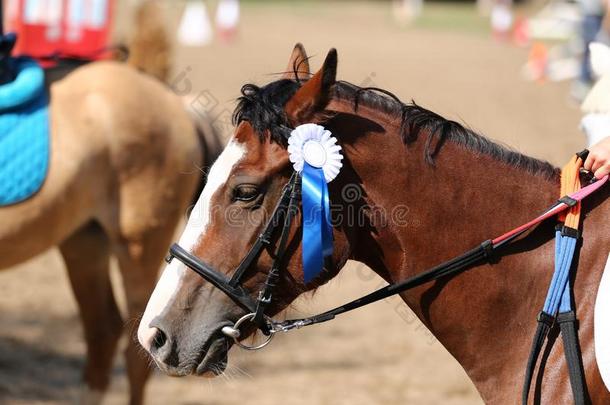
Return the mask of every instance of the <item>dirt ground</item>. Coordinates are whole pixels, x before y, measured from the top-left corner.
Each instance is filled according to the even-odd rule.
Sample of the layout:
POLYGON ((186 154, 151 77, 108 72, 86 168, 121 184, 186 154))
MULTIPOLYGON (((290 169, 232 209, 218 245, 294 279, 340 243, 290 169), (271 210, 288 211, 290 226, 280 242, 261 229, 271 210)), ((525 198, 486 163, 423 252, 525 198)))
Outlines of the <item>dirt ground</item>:
MULTIPOLYGON (((520 70, 528 51, 492 42, 482 31, 464 24, 451 28, 437 28, 433 22, 418 27, 402 28, 393 23, 388 4, 383 2, 352 5, 317 2, 315 6, 298 3, 284 4, 272 3, 247 3, 244 7, 238 42, 230 46, 216 43, 203 49, 176 49, 176 90, 196 95, 206 110, 218 119, 216 124, 225 127, 240 87, 245 82, 265 83, 284 68, 294 42, 303 41, 317 68, 330 46, 339 51, 339 78, 359 84, 373 85, 391 90, 405 100, 412 99, 442 114, 464 122, 483 133, 528 154, 562 164, 571 153, 583 147, 584 139, 578 130, 579 111, 567 101, 568 84, 532 84, 521 79, 520 70)), ((393 298, 326 324, 278 337, 268 349, 250 354, 233 349, 226 376, 213 380, 191 378, 177 379, 155 374, 148 384, 148 404, 409 404, 433 404, 462 405, 482 402, 461 368, 408 310, 393 298)), ((75 305, 59 254, 55 250, 0 274, 0 403, 4 405, 73 403, 79 390, 80 373, 85 349, 75 305)), ((351 263, 338 278, 314 295, 301 300, 294 311, 304 315, 324 309, 379 286, 381 281, 362 266, 351 263)), ((127 386, 121 358, 117 358, 112 385, 104 404, 126 404, 127 386)), ((454 12, 437 5, 431 11, 447 16, 454 12)))

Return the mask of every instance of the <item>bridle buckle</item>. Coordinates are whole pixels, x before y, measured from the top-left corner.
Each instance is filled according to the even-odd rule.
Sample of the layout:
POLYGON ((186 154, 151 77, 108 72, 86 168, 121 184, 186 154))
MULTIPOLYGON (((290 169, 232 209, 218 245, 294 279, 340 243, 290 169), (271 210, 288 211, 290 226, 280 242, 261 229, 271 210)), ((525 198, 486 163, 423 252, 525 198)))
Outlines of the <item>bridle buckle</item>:
POLYGON ((266 296, 264 291, 260 291, 258 296, 257 298, 258 302, 267 305, 271 303, 272 297, 271 295, 267 296, 266 296))

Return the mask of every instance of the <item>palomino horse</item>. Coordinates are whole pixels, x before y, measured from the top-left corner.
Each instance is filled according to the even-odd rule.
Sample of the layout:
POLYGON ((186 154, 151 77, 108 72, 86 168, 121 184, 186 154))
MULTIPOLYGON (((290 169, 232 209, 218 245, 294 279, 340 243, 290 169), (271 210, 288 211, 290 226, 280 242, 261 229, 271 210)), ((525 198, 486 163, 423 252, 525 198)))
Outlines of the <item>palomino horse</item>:
MULTIPOLYGON (((349 258, 364 263, 391 284, 403 280, 525 222, 555 202, 559 193, 559 171, 551 165, 506 149, 426 109, 336 80, 336 51, 330 51, 322 67, 311 79, 305 51, 297 44, 284 77, 263 87, 246 85, 235 115, 238 124, 235 134, 211 170, 207 184, 178 244, 208 267, 229 275, 245 269, 240 265, 251 247, 263 239, 263 228, 293 173, 283 131, 308 122, 323 125, 337 138, 344 156, 342 170, 329 185, 333 219, 334 252, 322 273, 310 283, 303 282, 300 212, 292 222, 267 316, 277 314, 301 294, 325 283, 337 274, 349 258), (408 209, 408 217, 398 221, 393 215, 397 208, 408 209), (348 187, 360 189, 356 196, 341 192, 348 187)), ((542 305, 552 272, 554 224, 546 221, 489 263, 477 265, 467 272, 429 283, 400 295, 464 368, 487 403, 519 403, 526 362, 536 324, 536 314, 542 305)), ((262 291, 274 259, 264 247, 243 273, 240 284, 232 284, 223 276, 201 278, 182 263, 201 273, 210 272, 182 256, 167 266, 150 300, 138 330, 139 340, 162 370, 171 375, 212 375, 223 371, 232 342, 225 331, 246 313, 249 298, 256 300, 256 291, 262 291)), ((602 382, 593 351, 593 305, 610 243, 607 221, 610 210, 607 187, 585 203, 584 241, 573 286, 580 320, 580 340, 590 398, 596 403, 609 403, 610 394, 602 382)), ((568 403, 572 399, 560 340, 544 351, 545 372, 538 375, 537 399, 545 403, 568 403)), ((254 333, 255 327, 241 329, 241 340, 254 333)), ((283 246, 276 234, 270 244, 283 246)))
MULTIPOLYGON (((88 350, 84 378, 87 388, 80 401, 87 404, 98 403, 109 383, 114 354, 120 337, 126 328, 116 303, 110 282, 109 265, 111 255, 116 256, 121 271, 127 306, 128 325, 132 326, 141 315, 154 286, 163 255, 183 214, 203 184, 200 169, 211 164, 222 149, 222 141, 208 120, 199 113, 186 108, 187 102, 176 95, 168 86, 157 79, 166 80, 170 54, 161 13, 151 1, 140 6, 130 48, 137 57, 129 57, 128 64, 115 62, 96 62, 77 69, 50 87, 51 156, 48 176, 41 190, 32 198, 16 205, 0 208, 0 269, 5 269, 57 245, 64 259, 73 291, 80 310, 88 350)), ((148 363, 135 339, 130 337, 125 355, 131 394, 130 404, 142 404, 146 379, 150 372, 148 363)))
MULTIPOLYGON (((51 87, 50 121, 51 125, 51 159, 47 178, 41 190, 33 197, 19 204, 0 208, 0 269, 5 269, 58 245, 65 261, 73 291, 79 306, 87 347, 87 361, 83 377, 89 389, 82 403, 96 403, 108 385, 114 352, 125 325, 114 298, 109 277, 109 261, 111 254, 116 255, 122 274, 129 320, 139 318, 153 289, 160 263, 177 225, 201 182, 200 168, 209 165, 221 148, 221 142, 215 133, 199 131, 196 123, 186 110, 185 103, 164 84, 126 64, 115 62, 96 62, 78 69, 51 87)), ((135 339, 129 339, 126 355, 127 372, 131 389, 131 404, 142 404, 144 384, 149 373, 148 363, 135 339)))

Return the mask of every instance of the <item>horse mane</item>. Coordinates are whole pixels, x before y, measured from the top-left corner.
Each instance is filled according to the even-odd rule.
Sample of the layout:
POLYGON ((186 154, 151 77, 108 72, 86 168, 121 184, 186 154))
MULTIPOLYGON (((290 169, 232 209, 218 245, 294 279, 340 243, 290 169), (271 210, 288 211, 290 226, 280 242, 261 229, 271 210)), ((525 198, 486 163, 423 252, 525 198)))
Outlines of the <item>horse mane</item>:
MULTIPOLYGON (((440 151, 444 143, 449 140, 473 152, 487 155, 512 167, 520 168, 532 174, 552 178, 556 177, 557 169, 548 162, 527 156, 496 143, 455 121, 447 119, 438 114, 418 105, 413 101, 407 104, 402 102, 398 97, 386 90, 374 87, 361 87, 345 81, 337 81, 333 87, 333 96, 353 103, 355 113, 361 105, 401 118, 400 134, 404 143, 411 144, 423 133, 427 133, 426 144, 424 150, 424 158, 429 164, 434 165, 434 158, 440 151)), ((284 105, 301 86, 301 82, 286 79, 282 79, 260 87, 253 84, 243 85, 233 117, 234 125, 244 120, 249 122, 263 140, 267 129, 273 141, 285 146, 288 120, 284 112, 284 105)))

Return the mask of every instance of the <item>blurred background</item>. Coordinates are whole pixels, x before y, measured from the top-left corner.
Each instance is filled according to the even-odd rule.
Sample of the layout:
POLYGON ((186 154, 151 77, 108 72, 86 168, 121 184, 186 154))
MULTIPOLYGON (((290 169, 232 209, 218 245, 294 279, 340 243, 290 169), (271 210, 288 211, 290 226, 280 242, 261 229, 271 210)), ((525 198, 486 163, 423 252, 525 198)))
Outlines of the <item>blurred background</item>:
MULTIPOLYGON (((233 1, 158 1, 173 48, 169 61, 168 81, 174 92, 192 99, 192 108, 211 117, 214 127, 228 137, 232 130, 230 117, 241 86, 248 82, 263 84, 274 79, 285 67, 294 44, 301 41, 311 57, 312 69, 317 69, 328 49, 335 46, 339 55, 338 78, 364 86, 375 86, 390 90, 404 101, 412 100, 522 152, 560 165, 587 143, 579 128, 581 117, 579 105, 594 80, 584 60, 587 40, 604 40, 603 1, 585 0, 581 2, 525 0, 513 4, 509 0, 453 1, 233 1)), ((340 318, 336 321, 278 337, 266 350, 253 353, 233 350, 225 376, 211 380, 192 378, 175 379, 156 373, 147 384, 148 404, 446 404, 450 405, 477 404, 482 402, 461 368, 407 308, 395 297, 340 318)), ((19 266, 0 272, 0 404, 73 404, 79 391, 85 348, 77 310, 59 253, 53 250, 19 266)), ((68 18, 55 7, 63 1, 5 1, 5 27, 22 32, 16 49, 25 54, 48 53, 64 46, 69 35, 80 46, 62 50, 92 57, 91 49, 129 42, 140 0, 82 1, 85 7, 102 10, 103 17, 72 24, 72 32, 56 32, 58 21, 68 18)), ((376 288, 383 282, 362 265, 351 263, 335 281, 299 301, 291 311, 301 314, 314 313, 376 288)), ((124 366, 119 355, 105 404, 124 404, 128 397, 124 366)))

